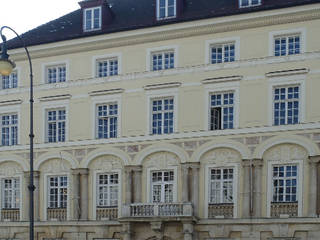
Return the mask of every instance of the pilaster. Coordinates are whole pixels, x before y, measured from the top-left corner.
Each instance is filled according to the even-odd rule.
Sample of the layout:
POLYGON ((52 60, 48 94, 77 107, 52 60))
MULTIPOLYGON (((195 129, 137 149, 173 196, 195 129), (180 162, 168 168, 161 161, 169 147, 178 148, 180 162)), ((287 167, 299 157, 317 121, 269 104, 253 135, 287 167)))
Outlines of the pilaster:
POLYGON ((309 204, 308 211, 308 217, 315 217, 319 214, 320 200, 320 195, 318 189, 319 183, 320 185, 319 168, 320 156, 311 156, 313 157, 309 157, 309 201, 308 206, 309 204))

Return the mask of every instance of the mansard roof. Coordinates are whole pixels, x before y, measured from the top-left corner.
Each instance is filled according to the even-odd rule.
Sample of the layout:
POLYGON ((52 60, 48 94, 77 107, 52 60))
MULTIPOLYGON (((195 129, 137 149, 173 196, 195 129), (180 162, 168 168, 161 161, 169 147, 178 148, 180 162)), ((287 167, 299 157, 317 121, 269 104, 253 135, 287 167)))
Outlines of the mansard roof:
MULTIPOLYGON (((87 32, 83 32, 82 18, 83 18, 81 8, 59 18, 42 25, 21 35, 27 46, 31 46, 68 40, 118 32, 171 24, 189 21, 212 18, 240 14, 266 10, 290 7, 314 3, 320 3, 320 0, 263 0, 261 5, 253 7, 239 8, 239 0, 180 0, 183 4, 183 8, 180 14, 175 18, 165 20, 157 21, 156 16, 156 0, 107 0, 112 12, 112 19, 108 25, 100 30, 87 32)), ((13 39, 8 42, 9 48, 17 48, 21 47, 21 43, 17 39, 13 39)))

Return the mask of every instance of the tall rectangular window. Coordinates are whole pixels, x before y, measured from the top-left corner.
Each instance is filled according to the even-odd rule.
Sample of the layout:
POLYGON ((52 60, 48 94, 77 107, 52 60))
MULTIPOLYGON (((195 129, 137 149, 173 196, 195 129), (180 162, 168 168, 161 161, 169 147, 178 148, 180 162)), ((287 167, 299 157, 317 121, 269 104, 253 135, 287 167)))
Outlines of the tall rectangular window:
POLYGON ((97 108, 97 138, 115 138, 117 137, 118 123, 118 105, 114 103, 115 104, 106 104, 98 105, 97 108))
POLYGON ((234 173, 233 168, 215 168, 210 170, 210 176, 209 199, 209 203, 212 204, 229 203, 233 203, 233 189, 234 173))
POLYGON ((288 55, 299 54, 301 51, 301 38, 299 34, 294 35, 276 36, 274 38, 274 56, 284 56, 288 55))
POLYGON ((95 8, 89 8, 84 10, 84 30, 86 31, 97 30, 101 28, 101 8, 99 7, 95 8))
POLYGON ((278 87, 274 89, 274 125, 276 125, 295 124, 299 122, 299 86, 291 86, 287 87, 278 87))
POLYGON ((152 202, 155 203, 168 203, 173 202, 174 196, 174 172, 173 170, 170 170, 166 171, 155 171, 151 173, 152 175, 152 185, 151 183, 152 190, 151 188, 152 196, 152 202))
POLYGON ((210 130, 227 129, 232 129, 234 126, 234 93, 232 92, 228 92, 224 93, 220 93, 212 94, 210 97, 210 130))
POLYGON ((47 113, 47 141, 50 142, 64 142, 66 137, 66 110, 64 109, 57 109, 55 110, 48 110, 47 113))
POLYGON ((97 68, 96 76, 99 77, 104 77, 118 75, 118 59, 116 58, 112 58, 110 59, 102 59, 97 60, 96 66, 97 68))
POLYGON ((4 178, 6 179, 2 179, 2 209, 19 209, 20 207, 20 182, 19 178, 4 178))
POLYGON ((297 165, 280 165, 276 166, 273 166, 273 174, 272 178, 273 194, 272 201, 275 202, 296 202, 297 200, 297 185, 298 169, 297 165))
POLYGON ((51 66, 46 68, 46 79, 47 83, 52 83, 65 82, 66 80, 66 66, 64 65, 59 65, 55 66, 51 66))
POLYGON ((225 62, 231 62, 235 61, 235 44, 233 43, 225 43, 221 44, 216 44, 211 46, 211 64, 215 64, 225 62))
POLYGON ((7 115, 2 115, 1 118, 1 142, 2 146, 18 145, 18 115, 16 114, 9 114, 7 115))
POLYGON ((49 193, 48 200, 48 208, 67 208, 67 204, 68 192, 67 188, 68 184, 68 180, 67 176, 51 176, 53 177, 48 177, 49 184, 48 185, 48 195, 49 193))
POLYGON ((18 75, 16 71, 12 72, 9 76, 2 76, 2 89, 6 89, 17 88, 18 82, 18 75))
POLYGON ((174 55, 174 51, 167 51, 163 52, 160 52, 152 53, 152 65, 151 67, 152 71, 162 70, 167 69, 171 69, 175 67, 174 60, 175 62, 174 55))
POLYGON ((118 206, 119 183, 119 174, 117 173, 110 173, 108 174, 99 174, 98 176, 97 191, 97 206, 100 207, 111 207, 118 206))
POLYGON ((166 19, 168 18, 172 18, 176 17, 176 0, 157 0, 157 16, 158 20, 166 19))
POLYGON ((171 97, 167 98, 161 99, 156 99, 152 101, 152 134, 164 134, 173 133, 174 129, 174 99, 171 97))
POLYGON ((261 4, 261 0, 239 0, 239 3, 240 7, 246 7, 257 6, 261 4))

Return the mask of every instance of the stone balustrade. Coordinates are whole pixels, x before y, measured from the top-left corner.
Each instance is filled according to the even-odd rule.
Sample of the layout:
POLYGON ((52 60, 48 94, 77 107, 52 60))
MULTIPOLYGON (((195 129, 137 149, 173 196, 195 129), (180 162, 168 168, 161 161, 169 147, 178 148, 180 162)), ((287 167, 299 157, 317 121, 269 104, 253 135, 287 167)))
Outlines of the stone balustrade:
POLYGON ((209 204, 208 207, 208 218, 222 217, 225 218, 233 218, 233 215, 234 207, 233 203, 225 203, 221 204, 209 204))
POLYGON ((118 217, 118 208, 116 207, 98 207, 96 210, 96 219, 99 220, 108 220, 117 219, 118 217))
POLYGON ((270 216, 273 217, 281 217, 281 215, 285 215, 291 217, 297 217, 298 215, 298 202, 272 202, 271 205, 271 212, 270 216))
POLYGON ((67 209, 65 208, 48 208, 47 211, 47 218, 48 220, 52 220, 65 221, 67 218, 67 209))
POLYGON ((135 204, 125 205, 123 208, 122 217, 173 217, 192 216, 193 212, 192 204, 190 203, 133 203, 135 204))
POLYGON ((1 212, 1 220, 4 221, 20 221, 20 210, 18 209, 2 209, 1 212))

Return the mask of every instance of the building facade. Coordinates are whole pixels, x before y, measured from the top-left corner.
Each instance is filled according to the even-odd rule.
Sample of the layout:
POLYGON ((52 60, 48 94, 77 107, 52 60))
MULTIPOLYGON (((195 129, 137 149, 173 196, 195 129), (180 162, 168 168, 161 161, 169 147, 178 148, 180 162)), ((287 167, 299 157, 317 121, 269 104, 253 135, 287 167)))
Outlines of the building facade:
MULTIPOLYGON (((79 3, 80 9, 21 35, 31 54, 34 73, 35 179, 35 239, 128 240, 230 240, 320 240, 320 108, 319 104, 320 74, 320 1, 311 0, 279 1, 268 0, 198 1, 185 0, 127 1, 88 0, 79 3)), ((25 53, 18 40, 9 41, 11 59, 18 65, 9 77, 1 76, 0 106, 1 126, 0 171, 1 189, 0 193, 1 207, 0 239, 28 239, 29 196, 27 187, 29 183, 29 68, 25 53)))

